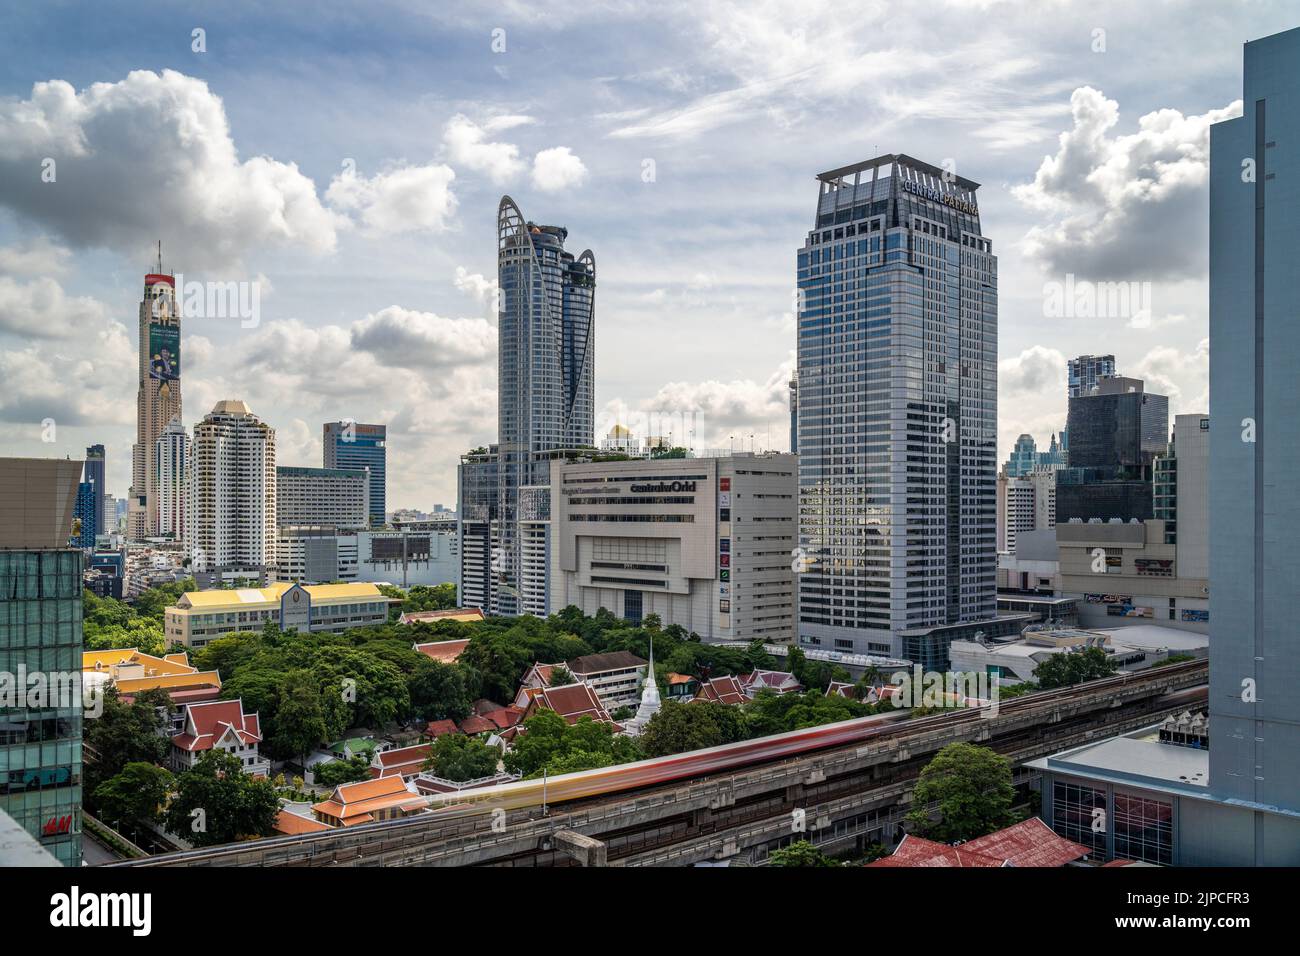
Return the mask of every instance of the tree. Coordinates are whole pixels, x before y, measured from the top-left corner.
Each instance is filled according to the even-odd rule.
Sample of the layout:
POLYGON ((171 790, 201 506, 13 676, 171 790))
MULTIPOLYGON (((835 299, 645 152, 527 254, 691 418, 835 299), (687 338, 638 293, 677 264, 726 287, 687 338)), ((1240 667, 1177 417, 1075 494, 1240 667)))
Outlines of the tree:
POLYGON ((567 724, 562 717, 549 709, 542 709, 524 722, 522 732, 515 738, 511 750, 503 757, 507 770, 527 777, 542 769, 562 751, 567 724))
POLYGON ((313 771, 315 783, 331 789, 342 784, 366 780, 370 777, 371 751, 353 757, 317 764, 313 771))
POLYGON ((769 856, 768 862, 770 866, 787 867, 837 867, 841 864, 828 857, 818 848, 809 842, 800 840, 793 843, 786 847, 773 851, 769 856))
POLYGON ((412 709, 427 721, 447 719, 459 720, 470 714, 472 701, 467 685, 465 669, 429 659, 420 654, 420 660, 416 662, 408 683, 412 709))
POLYGON ((557 687, 566 686, 576 682, 575 678, 565 665, 555 665, 552 670, 548 686, 557 687))
POLYGON ((746 736, 743 716, 738 708, 712 702, 681 704, 665 701, 660 711, 653 716, 641 734, 640 747, 646 757, 660 756, 705 748, 742 740, 746 736))
POLYGON ((1017 822, 1012 806, 1014 795, 1011 766, 1007 758, 987 748, 965 743, 955 743, 945 746, 925 767, 913 792, 913 809, 906 818, 925 837, 947 843, 979 837, 1017 822), (933 819, 930 810, 932 804, 937 805, 938 820, 933 819))
POLYGON ((173 784, 173 775, 164 768, 145 762, 130 762, 117 774, 99 785, 92 794, 97 813, 120 829, 127 829, 135 836, 143 825, 156 823, 160 816, 160 810, 173 784))
POLYGON ((204 753, 194 767, 178 775, 176 782, 177 791, 165 814, 166 828, 197 846, 211 846, 247 838, 269 835, 273 831, 279 808, 278 799, 271 781, 243 774, 239 758, 224 751, 211 750, 204 753))
POLYGON ((1052 655, 1035 668, 1035 680, 1042 689, 1051 689, 1112 676, 1117 666, 1101 648, 1092 647, 1079 651, 1069 651, 1052 655))
POLYGON ((279 702, 273 721, 269 722, 268 752, 281 760, 297 756, 305 769, 307 755, 328 737, 319 684, 308 670, 302 669, 290 672, 283 677, 279 690, 279 702))
POLYGON ((488 745, 476 738, 461 734, 447 734, 438 738, 433 745, 427 767, 440 777, 451 781, 462 782, 495 775, 500 754, 497 748, 488 745))
POLYGON ((99 785, 120 773, 128 763, 137 762, 156 764, 165 761, 170 748, 169 738, 161 733, 166 726, 169 699, 164 691, 150 691, 138 695, 130 705, 122 703, 116 688, 110 687, 104 691, 101 715, 96 719, 84 721, 84 741, 87 751, 85 789, 92 794, 99 785))

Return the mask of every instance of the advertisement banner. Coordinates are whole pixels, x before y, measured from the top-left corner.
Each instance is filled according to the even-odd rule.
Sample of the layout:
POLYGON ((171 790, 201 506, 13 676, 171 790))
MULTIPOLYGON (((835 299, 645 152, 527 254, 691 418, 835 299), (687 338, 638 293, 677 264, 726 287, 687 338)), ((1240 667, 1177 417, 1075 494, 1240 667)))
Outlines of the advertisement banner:
POLYGON ((179 327, 171 325, 151 324, 149 330, 150 378, 161 383, 165 382, 178 381, 180 374, 179 335, 179 327))

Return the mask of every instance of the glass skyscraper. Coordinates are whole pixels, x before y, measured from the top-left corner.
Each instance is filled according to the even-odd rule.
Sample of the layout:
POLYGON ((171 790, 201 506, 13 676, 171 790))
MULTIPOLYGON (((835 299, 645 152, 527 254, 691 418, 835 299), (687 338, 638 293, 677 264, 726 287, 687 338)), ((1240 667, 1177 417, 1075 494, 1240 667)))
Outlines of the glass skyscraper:
POLYGON ((523 561, 519 504, 521 487, 549 485, 550 461, 558 451, 594 446, 594 299, 596 276, 593 252, 586 250, 576 257, 564 249, 568 229, 527 222, 510 196, 500 201, 498 216, 499 345, 498 488, 498 542, 493 554, 496 611, 507 614, 523 610, 519 590, 523 561))
POLYGON ((820 175, 815 223, 798 255, 798 431, 801 570, 798 589, 799 642, 832 650, 906 657, 927 666, 947 666, 947 643, 980 630, 994 637, 996 609, 997 260, 980 227, 975 182, 906 155, 891 154, 820 175))
POLYGON ((1300 516, 1294 488, 1300 469, 1300 417, 1295 414, 1295 371, 1300 365, 1300 328, 1294 315, 1300 289, 1300 28, 1245 45, 1243 116, 1211 126, 1210 195, 1210 419, 1210 587, 1215 625, 1210 668, 1210 784, 1216 795, 1255 811, 1238 834, 1254 852, 1254 862, 1295 861, 1300 850, 1300 826, 1277 814, 1300 812, 1300 631, 1297 627, 1297 583, 1300 579, 1300 516))
POLYGON ((324 468, 354 470, 369 469, 369 523, 376 528, 386 523, 386 424, 364 424, 346 421, 324 423, 324 468))
POLYGON ((0 459, 0 676, 0 809, 25 829, 65 866, 81 864, 82 738, 81 660, 83 647, 82 614, 82 553, 68 546, 82 462, 59 459, 0 459))
POLYGON ((1075 397, 1088 394, 1102 379, 1116 375, 1115 355, 1082 355, 1067 361, 1067 397, 1075 397))

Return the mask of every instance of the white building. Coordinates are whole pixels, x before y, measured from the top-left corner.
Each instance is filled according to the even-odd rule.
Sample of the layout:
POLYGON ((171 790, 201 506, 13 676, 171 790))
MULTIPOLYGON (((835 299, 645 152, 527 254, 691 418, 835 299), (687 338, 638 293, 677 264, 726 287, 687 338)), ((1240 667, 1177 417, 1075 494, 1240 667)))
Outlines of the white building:
POLYGON ((192 448, 186 544, 196 578, 209 581, 264 575, 275 566, 277 517, 275 449, 275 430, 254 415, 243 401, 223 400, 195 427, 192 448))
POLYGON ((157 524, 152 534, 182 542, 185 538, 188 471, 191 452, 191 441, 179 418, 173 418, 157 440, 155 452, 155 494, 157 505, 157 524))
POLYGON ((313 526, 346 529, 365 528, 369 526, 369 469, 316 468, 292 466, 276 467, 276 497, 277 521, 280 526, 313 526))
POLYGON ((583 656, 567 662, 565 666, 576 679, 592 688, 607 709, 613 710, 623 706, 634 706, 638 704, 642 682, 647 678, 648 662, 626 651, 614 651, 583 656))
POLYGON ((1022 476, 1011 476, 1003 472, 997 480, 998 524, 998 552, 1015 552, 1017 535, 1027 532, 1052 528, 1056 522, 1056 467, 1040 466, 1022 476))
MULTIPOLYGON (((634 623, 656 613, 664 625, 677 624, 711 642, 760 639, 774 643, 791 641, 795 625, 793 552, 796 545, 797 458, 788 454, 738 455, 720 458, 649 459, 609 462, 553 462, 549 496, 549 541, 535 537, 536 554, 548 560, 550 612, 574 605, 590 616, 602 607, 634 623)), ((521 525, 526 521, 521 498, 521 525)))
POLYGON ((338 530, 332 527, 298 527, 281 525, 278 532, 276 576, 277 580, 307 583, 352 582, 384 582, 407 588, 419 585, 431 586, 456 582, 459 566, 458 537, 454 521, 444 523, 438 530, 338 530))

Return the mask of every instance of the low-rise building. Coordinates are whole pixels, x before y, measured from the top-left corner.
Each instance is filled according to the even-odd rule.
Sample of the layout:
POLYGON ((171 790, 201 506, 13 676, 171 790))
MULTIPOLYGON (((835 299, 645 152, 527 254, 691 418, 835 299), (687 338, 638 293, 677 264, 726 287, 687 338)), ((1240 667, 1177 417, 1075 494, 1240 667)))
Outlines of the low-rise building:
POLYGON ((328 799, 312 806, 312 811, 317 820, 334 828, 346 827, 398 818, 422 811, 427 805, 425 800, 410 790, 400 774, 337 786, 328 799))
POLYGON ((137 694, 154 689, 164 689, 175 704, 182 705, 214 700, 219 696, 222 684, 218 670, 200 672, 190 664, 186 653, 170 654, 160 658, 127 647, 122 649, 83 652, 82 659, 83 682, 87 685, 115 686, 124 702, 130 703, 137 694))
POLYGON ((189 705, 185 709, 180 732, 172 736, 171 767, 178 772, 187 770, 196 765, 203 754, 213 750, 222 750, 237 758, 244 773, 255 776, 269 776, 270 763, 258 753, 262 737, 258 714, 244 714, 241 699, 203 702, 189 705))
POLYGON ((1086 859, 1095 852, 1092 847, 1064 839, 1038 817, 1031 818, 986 835, 966 841, 956 846, 933 841, 911 834, 906 834, 891 856, 875 861, 867 866, 882 868, 907 867, 1015 867, 1058 868, 1086 859))
POLYGON ((627 651, 615 651, 579 657, 567 662, 566 667, 576 679, 589 685, 596 693, 607 708, 612 710, 622 706, 634 706, 638 703, 641 685, 646 675, 647 661, 627 651))
POLYGON ((367 583, 306 586, 284 582, 276 582, 261 588, 218 589, 183 593, 175 606, 165 609, 165 637, 168 643, 179 643, 187 647, 200 648, 217 638, 240 631, 258 631, 269 621, 284 630, 338 633, 357 627, 375 626, 386 622, 391 599, 382 594, 376 585, 367 583))
POLYGON ((693 700, 697 702, 710 702, 731 705, 743 704, 749 699, 740 678, 730 675, 724 675, 701 683, 698 691, 693 700))
POLYGON ((277 532, 277 579, 304 583, 353 582, 391 583, 402 587, 435 586, 456 581, 459 567, 459 545, 453 522, 442 523, 429 530, 362 530, 323 525, 287 525, 282 522, 277 532))
POLYGON ((435 661, 446 664, 454 663, 468 646, 470 642, 468 639, 414 643, 413 649, 435 661))
POLYGON ((583 717, 589 717, 598 722, 615 723, 601 700, 590 686, 584 683, 576 683, 571 685, 541 688, 530 701, 523 715, 524 722, 540 709, 548 709, 560 715, 569 724, 575 724, 583 717))
POLYGON ((740 677, 740 681, 747 697, 752 699, 760 692, 765 690, 772 691, 779 695, 790 693, 799 693, 805 690, 803 686, 792 673, 787 672, 763 670, 756 670, 751 673, 740 677))
POLYGON ((370 777, 375 778, 397 776, 409 781, 425 769, 425 765, 431 757, 432 744, 425 743, 411 746, 391 749, 375 753, 370 766, 370 777))

